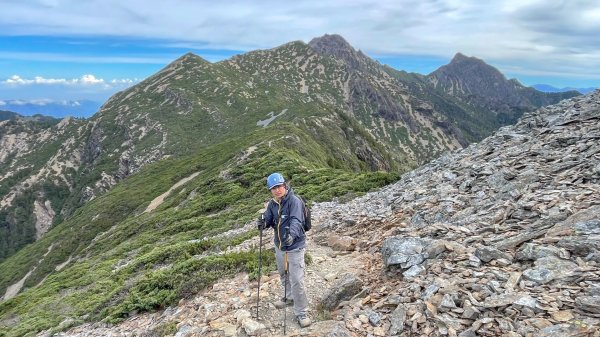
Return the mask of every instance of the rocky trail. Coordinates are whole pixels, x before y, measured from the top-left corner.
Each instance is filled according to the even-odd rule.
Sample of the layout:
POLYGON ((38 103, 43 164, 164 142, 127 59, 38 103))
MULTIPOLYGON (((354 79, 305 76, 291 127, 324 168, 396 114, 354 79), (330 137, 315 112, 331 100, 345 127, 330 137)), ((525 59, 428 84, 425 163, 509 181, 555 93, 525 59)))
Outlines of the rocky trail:
MULTIPOLYGON (((287 336, 431 336, 470 337, 479 336, 530 337, 600 336, 600 90, 588 95, 571 99, 524 115, 516 125, 503 128, 480 143, 446 155, 403 176, 398 182, 345 203, 331 202, 313 204, 314 229, 309 234, 309 252, 313 262, 307 266, 306 280, 311 306, 312 327, 300 329, 288 307, 287 336)), ((162 329, 170 324, 172 336, 283 336, 282 323, 283 312, 271 305, 280 295, 278 275, 271 274, 261 282, 261 307, 256 321, 256 282, 249 282, 246 275, 241 274, 230 280, 223 280, 196 296, 162 312, 138 315, 116 326, 94 323, 73 328, 59 336, 163 336, 162 329)), ((258 244, 258 237, 231 249, 247 249, 258 244)))
MULTIPOLYGON (((257 289, 258 281, 249 281, 247 273, 242 273, 231 279, 222 280, 192 299, 181 300, 177 307, 169 308, 161 312, 140 314, 114 326, 102 322, 82 325, 56 336, 156 336, 170 324, 175 324, 177 328, 176 336, 283 336, 284 310, 275 308, 273 304, 281 295, 281 286, 277 272, 273 272, 261 278, 260 305, 256 320, 257 289)), ((286 336, 322 336, 322 331, 333 330, 339 322, 325 318, 315 306, 323 302, 323 298, 331 297, 330 301, 339 302, 338 293, 328 294, 334 290, 344 290, 348 283, 359 279, 348 275, 361 275, 365 273, 365 265, 370 259, 365 252, 347 251, 353 248, 354 240, 338 240, 335 235, 330 237, 322 233, 316 233, 317 239, 309 232, 307 252, 312 262, 307 266, 305 283, 310 304, 310 316, 313 322, 312 326, 302 329, 295 318, 291 307, 286 308, 286 336), (324 240, 333 245, 337 250, 319 242, 324 240)), ((273 254, 272 230, 266 230, 263 239, 263 254, 273 254)), ((258 247, 260 238, 256 237, 243 243, 237 247, 230 247, 228 251, 238 251, 258 247)), ((254 224, 249 224, 240 230, 233 231, 228 235, 251 229, 254 224)), ((46 332, 39 335, 50 335, 46 332)))

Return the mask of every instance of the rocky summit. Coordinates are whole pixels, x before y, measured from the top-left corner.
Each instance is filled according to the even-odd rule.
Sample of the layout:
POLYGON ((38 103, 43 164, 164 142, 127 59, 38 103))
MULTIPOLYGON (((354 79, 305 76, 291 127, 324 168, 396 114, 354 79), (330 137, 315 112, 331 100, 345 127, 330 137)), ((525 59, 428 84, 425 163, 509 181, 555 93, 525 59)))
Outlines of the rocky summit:
MULTIPOLYGON (((58 336, 283 336, 284 317, 287 336, 533 336, 540 337, 579 336, 600 336, 600 148, 600 90, 585 96, 577 97, 524 115, 515 125, 505 127, 479 143, 445 155, 405 175, 396 183, 348 202, 326 202, 313 205, 313 229, 309 234, 309 253, 312 261, 307 267, 307 287, 314 324, 307 328, 300 328, 289 308, 287 312, 275 308, 272 303, 280 295, 278 275, 263 276, 260 283, 260 304, 257 311, 257 284, 242 273, 231 279, 224 279, 198 294, 162 311, 136 315, 117 325, 98 323, 80 325, 58 336)), ((227 249, 232 251, 256 248, 260 238, 255 237, 227 249)), ((263 253, 273 253, 266 244, 263 253)), ((243 230, 250 230, 254 225, 248 224, 243 230)), ((53 335, 48 330, 39 336, 53 335)))

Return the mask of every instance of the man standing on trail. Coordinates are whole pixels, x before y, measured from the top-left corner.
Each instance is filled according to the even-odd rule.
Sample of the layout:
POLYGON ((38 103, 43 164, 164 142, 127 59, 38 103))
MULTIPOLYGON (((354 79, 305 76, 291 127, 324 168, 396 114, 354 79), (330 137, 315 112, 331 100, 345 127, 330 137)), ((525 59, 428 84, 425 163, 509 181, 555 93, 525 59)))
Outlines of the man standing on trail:
POLYGON ((267 179, 267 187, 274 198, 269 202, 264 214, 260 216, 257 223, 259 231, 270 227, 274 228, 274 241, 277 266, 284 292, 282 298, 274 303, 277 308, 281 309, 293 303, 293 311, 301 327, 308 327, 312 323, 307 315, 308 303, 304 285, 305 260, 304 262, 306 237, 303 225, 304 221, 304 204, 294 193, 291 187, 287 185, 281 173, 273 173, 267 179))

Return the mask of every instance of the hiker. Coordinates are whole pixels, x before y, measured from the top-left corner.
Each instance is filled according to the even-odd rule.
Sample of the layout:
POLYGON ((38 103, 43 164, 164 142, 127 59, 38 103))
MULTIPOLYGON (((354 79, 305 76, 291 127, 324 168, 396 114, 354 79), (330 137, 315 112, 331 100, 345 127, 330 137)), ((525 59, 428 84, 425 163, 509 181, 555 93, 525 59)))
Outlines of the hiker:
POLYGON ((269 202, 264 214, 260 216, 257 223, 259 231, 270 227, 274 229, 274 241, 277 266, 283 288, 283 297, 274 303, 277 309, 285 309, 286 305, 293 305, 293 311, 301 327, 308 327, 312 323, 307 315, 308 303, 304 285, 305 261, 304 261, 306 237, 304 227, 304 205, 301 199, 295 195, 291 187, 287 185, 281 173, 273 173, 267 179, 267 187, 274 198, 269 202), (285 263, 286 259, 288 263, 288 273, 285 272, 285 263))

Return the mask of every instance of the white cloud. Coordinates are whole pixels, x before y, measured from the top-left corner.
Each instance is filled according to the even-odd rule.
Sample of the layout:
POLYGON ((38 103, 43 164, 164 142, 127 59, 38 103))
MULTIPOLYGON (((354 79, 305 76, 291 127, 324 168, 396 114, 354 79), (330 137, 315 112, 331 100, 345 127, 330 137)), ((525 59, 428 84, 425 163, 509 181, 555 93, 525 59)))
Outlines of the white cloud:
POLYGON ((35 105, 44 106, 50 103, 52 103, 52 100, 48 99, 36 99, 38 100, 33 100, 26 102, 35 105))
POLYGON ((42 105, 52 103, 56 104, 59 101, 69 102, 68 104, 72 105, 75 99, 84 99, 96 101, 104 101, 111 95, 118 91, 126 89, 139 82, 139 80, 126 78, 106 80, 99 78, 91 74, 87 74, 77 78, 68 79, 62 78, 46 78, 39 76, 32 78, 25 78, 18 75, 13 75, 9 78, 4 80, 0 79, 0 97, 5 98, 5 101, 15 105, 29 104, 42 105), (6 100, 6 98, 21 98, 21 100, 6 100), (51 100, 45 99, 38 99, 41 97, 51 97, 51 100))
POLYGON ((114 79, 110 81, 110 83, 115 84, 128 84, 130 85, 134 83, 139 82, 139 79, 135 78, 133 79, 114 79))
POLYGON ((13 75, 8 79, 4 81, 4 83, 12 85, 17 85, 30 84, 34 82, 33 80, 26 80, 21 78, 17 75, 13 75))
POLYGON ((90 74, 85 74, 87 75, 83 75, 79 80, 75 80, 73 81, 78 81, 84 84, 103 84, 106 82, 102 79, 97 79, 94 75, 90 74))
POLYGON ((0 101, 0 105, 14 105, 18 106, 29 105, 43 106, 52 105, 58 105, 76 107, 83 105, 79 101, 75 100, 66 100, 44 99, 16 99, 12 100, 0 101))
POLYGON ((52 104, 58 105, 69 106, 79 106, 82 104, 78 101, 65 100, 43 99, 32 99, 30 100, 14 100, 6 101, 10 104, 19 105, 26 105, 28 104, 40 106, 44 106, 52 104))
POLYGON ((48 84, 52 85, 57 84, 70 84, 75 83, 76 79, 74 80, 58 79, 49 78, 45 78, 40 76, 36 76, 32 79, 27 79, 23 78, 18 75, 14 75, 9 78, 2 82, 2 83, 10 85, 20 85, 43 84, 48 84))
POLYGON ((40 76, 36 76, 32 79, 23 78, 18 75, 14 75, 5 80, 0 82, 0 84, 11 86, 38 85, 53 85, 76 86, 98 86, 107 88, 122 88, 139 82, 139 79, 130 79, 126 78, 122 79, 114 79, 107 81, 101 78, 97 78, 92 74, 86 74, 78 78, 71 79, 57 78, 45 78, 40 76))
POLYGON ((12 100, 11 99, 10 104, 15 105, 24 105, 29 103, 28 101, 22 100, 12 100))
POLYGON ((65 79, 51 79, 53 78, 47 79, 40 76, 36 76, 34 79, 34 83, 39 84, 65 84, 70 83, 65 79))
POLYGON ((379 0, 310 0, 293 3, 271 0, 250 2, 243 0, 236 0, 219 3, 212 1, 180 0, 176 5, 162 1, 131 0, 124 2, 115 0, 89 1, 66 0, 42 5, 30 2, 8 2, 0 13, 0 21, 10 33, 37 35, 71 35, 74 31, 84 35, 93 35, 159 38, 202 42, 204 46, 242 50, 271 47, 293 40, 306 40, 327 33, 339 33, 361 49, 374 52, 419 53, 448 55, 457 51, 455 46, 462 45, 474 50, 497 49, 497 42, 513 40, 518 43, 539 37, 537 33, 561 34, 552 31, 554 27, 568 28, 562 33, 573 34, 598 28, 600 3, 593 1, 515 1, 442 0, 434 1, 408 0, 385 1, 379 0))

